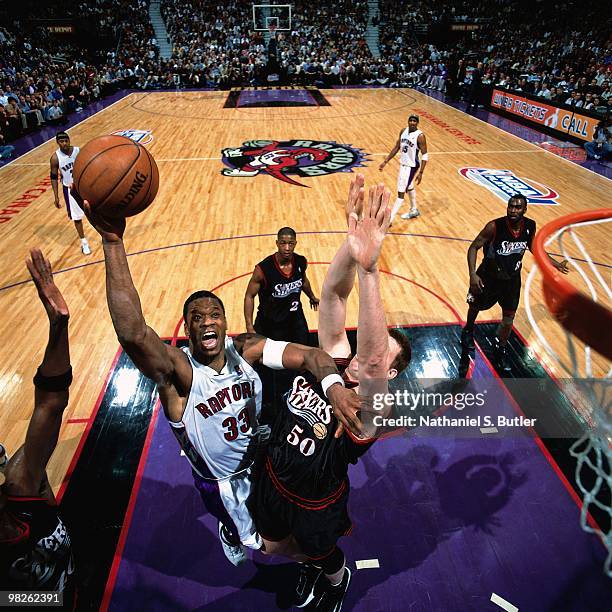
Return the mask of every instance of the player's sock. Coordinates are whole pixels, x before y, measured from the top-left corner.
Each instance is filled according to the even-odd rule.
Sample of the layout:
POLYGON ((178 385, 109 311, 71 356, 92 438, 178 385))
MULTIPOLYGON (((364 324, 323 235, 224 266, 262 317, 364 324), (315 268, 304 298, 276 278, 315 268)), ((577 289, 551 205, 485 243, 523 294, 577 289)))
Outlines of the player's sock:
POLYGON ((410 212, 413 213, 417 211, 416 192, 415 188, 411 190, 408 190, 408 194, 410 202, 411 207, 410 208, 410 212))
POLYGON ((404 202, 404 198, 397 198, 394 204, 391 212, 390 221, 392 222, 397 213, 404 202))
POLYGON ((344 564, 341 569, 333 574, 324 574, 329 581, 332 587, 337 587, 342 582, 346 568, 344 564))

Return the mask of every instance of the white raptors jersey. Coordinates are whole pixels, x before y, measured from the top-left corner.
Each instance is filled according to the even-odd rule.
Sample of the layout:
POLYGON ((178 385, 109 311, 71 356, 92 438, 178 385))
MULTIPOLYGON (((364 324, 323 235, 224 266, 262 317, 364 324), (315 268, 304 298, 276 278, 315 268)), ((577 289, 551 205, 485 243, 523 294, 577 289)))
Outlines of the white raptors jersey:
POLYGON ((231 338, 226 337, 225 344, 226 363, 220 373, 194 360, 187 347, 183 349, 192 365, 193 377, 191 389, 181 422, 170 422, 173 431, 192 466, 204 479, 224 479, 245 469, 252 463, 257 441, 256 431, 261 408, 262 384, 257 372, 238 353, 231 338))
POLYGON ((73 182, 73 169, 74 163, 79 152, 79 147, 73 147, 72 153, 70 156, 63 154, 59 148, 56 153, 58 159, 61 176, 62 184, 69 187, 73 182))
POLYGON ((418 156, 419 153, 417 141, 418 137, 422 132, 418 129, 412 132, 409 131, 408 127, 401 133, 400 144, 400 149, 401 153, 400 160, 401 165, 413 167, 419 165, 418 156))

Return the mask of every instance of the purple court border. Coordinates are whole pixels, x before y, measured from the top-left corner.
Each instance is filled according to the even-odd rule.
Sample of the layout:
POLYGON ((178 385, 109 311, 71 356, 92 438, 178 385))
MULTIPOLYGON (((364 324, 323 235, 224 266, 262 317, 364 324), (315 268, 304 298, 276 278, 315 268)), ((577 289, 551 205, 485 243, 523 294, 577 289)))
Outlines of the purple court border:
MULTIPOLYGON (((579 597, 591 588, 600 597, 605 597, 608 582, 600 576, 591 583, 580 579, 580 572, 603 562, 604 550, 597 538, 579 529, 579 510, 569 497, 563 497, 564 483, 559 481, 548 457, 528 441, 479 438, 475 441, 423 440, 412 437, 403 454, 398 453, 399 440, 376 444, 351 471, 353 495, 366 504, 350 504, 355 530, 353 538, 343 542, 350 559, 366 558, 374 550, 384 550, 387 554, 379 570, 358 571, 346 602, 347 609, 364 612, 407 609, 390 607, 395 598, 405 598, 409 582, 412 604, 422 604, 417 609, 460 611, 470 602, 470 609, 483 609, 493 588, 524 610, 537 609, 532 605, 545 604, 552 610, 562 596, 565 611, 582 610, 579 597), (467 485, 465 502, 470 510, 471 481, 457 479, 457 467, 474 459, 502 454, 516 460, 506 502, 492 512, 490 525, 455 520, 471 516, 453 502, 453 495, 467 485), (406 473, 408 498, 419 502, 393 509, 393 503, 387 508, 404 528, 411 524, 426 528, 421 538, 407 538, 407 547, 382 533, 374 539, 369 528, 374 511, 382 521, 387 515, 378 502, 370 503, 364 496, 364 486, 385 488, 385 472, 396 473, 401 455, 412 452, 417 459, 425 451, 432 454, 431 467, 416 465, 416 479, 406 473), (445 495, 438 513, 430 500, 424 503, 428 487, 415 488, 415 484, 438 486, 445 495), (553 492, 559 502, 554 511, 541 501, 553 492), (562 556, 572 537, 576 539, 571 560, 562 556), (517 534, 513 529, 544 535, 544 539, 517 534), (451 571, 459 560, 467 576, 451 571), (517 496, 534 507, 524 511, 517 496), (565 532, 569 537, 556 541, 553 535, 565 532), (519 523, 513 513, 520 510, 519 523)), ((151 423, 152 439, 143 462, 143 484, 129 502, 135 506, 131 521, 124 525, 125 546, 117 558, 117 574, 108 583, 103 611, 126 612, 133 609, 135 598, 148 609, 158 612, 196 609, 210 612, 273 609, 274 592, 265 578, 274 564, 278 575, 291 579, 284 569, 290 562, 254 555, 253 561, 237 569, 226 564, 215 536, 215 522, 204 512, 192 486, 189 471, 162 416, 158 415, 151 423), (171 523, 163 523, 155 504, 171 495, 177 501, 171 523)), ((498 414, 517 415, 515 404, 485 358, 475 364, 475 379, 497 380, 503 405, 498 414)))

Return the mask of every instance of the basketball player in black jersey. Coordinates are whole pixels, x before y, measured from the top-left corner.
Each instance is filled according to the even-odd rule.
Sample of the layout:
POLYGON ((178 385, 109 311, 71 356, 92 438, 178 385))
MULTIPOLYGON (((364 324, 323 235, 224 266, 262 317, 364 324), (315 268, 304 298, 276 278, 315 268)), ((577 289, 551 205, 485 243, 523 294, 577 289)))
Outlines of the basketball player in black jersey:
POLYGON ((43 360, 34 378, 35 394, 34 410, 27 430, 25 442, 10 458, 0 479, 0 591, 22 592, 27 591, 62 591, 64 601, 63 609, 73 609, 75 590, 70 538, 58 514, 58 508, 46 474, 46 465, 56 446, 64 409, 68 402, 68 391, 72 378, 69 353, 68 330, 69 311, 63 297, 54 283, 50 264, 38 249, 33 249, 27 265, 49 320, 49 337, 43 360))
MULTIPOLYGON (((533 239, 536 233, 536 222, 524 216, 527 209, 527 199, 522 195, 513 195, 508 200, 507 215, 488 222, 469 247, 467 255, 470 287, 467 299, 469 306, 466 324, 461 333, 462 363, 464 368, 469 362, 468 356, 474 353, 474 324, 479 312, 490 308, 497 303, 502 307, 502 320, 497 332, 498 360, 501 369, 507 371, 511 370, 507 356, 506 347, 520 298, 522 259, 526 249, 531 250, 533 239), (484 259, 476 270, 477 253, 480 248, 484 248, 484 259)), ((567 261, 558 262, 548 255, 555 268, 564 274, 568 274, 567 261)))
MULTIPOLYGON (((337 540, 352 529, 347 507, 349 492, 348 469, 374 442, 375 427, 367 429, 370 437, 356 438, 345 432, 333 415, 320 387, 304 375, 294 378, 273 425, 264 468, 249 502, 258 530, 263 537, 267 553, 288 556, 302 562, 296 592, 295 605, 319 611, 339 611, 351 577, 337 540)), ((319 346, 335 358, 347 386, 359 387, 359 395, 366 399, 388 390, 388 381, 406 367, 410 358, 410 346, 406 337, 396 330, 388 330, 380 294, 377 262, 390 219, 389 192, 383 185, 371 189, 363 220, 358 218, 363 196, 363 175, 358 175, 351 185, 347 209, 349 225, 348 235, 332 262, 323 286, 320 309, 319 346), (354 284, 356 271, 359 279, 359 313, 357 335, 357 355, 351 359, 351 350, 345 330, 346 303, 354 284)))
POLYGON ((296 232, 291 227, 283 227, 278 231, 276 243, 278 251, 257 264, 247 287, 244 299, 244 313, 247 333, 256 333, 274 340, 281 340, 308 345, 308 327, 302 308, 300 297, 302 290, 308 296, 311 308, 316 311, 320 302, 313 292, 309 281, 306 275, 307 261, 305 257, 294 252, 297 242, 296 232), (259 296, 259 305, 256 319, 253 325, 254 297, 259 296))

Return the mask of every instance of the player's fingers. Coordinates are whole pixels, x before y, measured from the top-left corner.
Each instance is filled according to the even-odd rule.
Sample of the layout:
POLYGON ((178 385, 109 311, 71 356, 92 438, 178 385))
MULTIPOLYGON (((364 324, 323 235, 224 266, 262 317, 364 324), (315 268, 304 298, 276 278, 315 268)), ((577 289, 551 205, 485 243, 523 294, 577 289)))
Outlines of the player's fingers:
POLYGON ((335 434, 335 438, 340 438, 342 435, 344 431, 344 425, 340 422, 336 430, 335 434))
POLYGON ((364 203, 365 191, 363 186, 361 186, 358 191, 357 196, 355 210, 357 214, 358 218, 362 218, 363 209, 364 207, 364 203))
POLYGON ((349 214, 348 221, 348 226, 349 232, 354 232, 356 229, 358 221, 358 217, 357 213, 353 211, 349 214))
POLYGON ((381 226, 381 228, 385 234, 387 233, 390 225, 391 213, 391 209, 388 205, 384 211, 381 226))
POLYGON ((371 218, 376 214, 372 212, 376 205, 377 191, 377 186, 369 188, 368 195, 368 203, 364 212, 364 218, 371 218))
POLYGON ((389 204, 390 192, 383 184, 382 187, 378 210, 376 215, 376 219, 379 226, 382 226, 386 210, 389 204))

